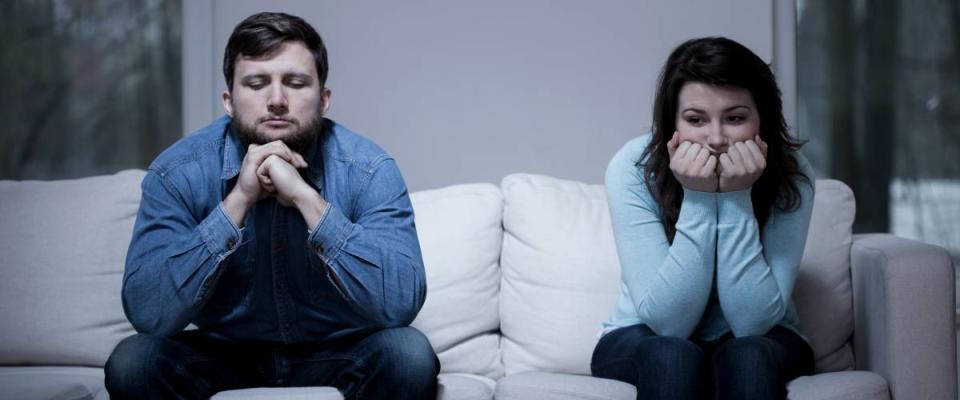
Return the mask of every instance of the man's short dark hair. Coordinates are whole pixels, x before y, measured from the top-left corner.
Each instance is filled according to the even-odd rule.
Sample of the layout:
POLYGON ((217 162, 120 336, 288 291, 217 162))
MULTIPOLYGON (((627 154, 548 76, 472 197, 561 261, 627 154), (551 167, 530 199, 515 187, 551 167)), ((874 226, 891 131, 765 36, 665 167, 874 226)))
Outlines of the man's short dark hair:
POLYGON ((223 63, 223 69, 228 91, 232 92, 233 76, 237 59, 242 56, 256 58, 268 55, 277 49, 285 42, 295 41, 303 43, 312 54, 314 58, 320 86, 322 88, 326 81, 328 70, 327 52, 321 37, 312 26, 301 18, 284 13, 274 12, 262 12, 250 16, 237 25, 229 38, 225 51, 223 63))

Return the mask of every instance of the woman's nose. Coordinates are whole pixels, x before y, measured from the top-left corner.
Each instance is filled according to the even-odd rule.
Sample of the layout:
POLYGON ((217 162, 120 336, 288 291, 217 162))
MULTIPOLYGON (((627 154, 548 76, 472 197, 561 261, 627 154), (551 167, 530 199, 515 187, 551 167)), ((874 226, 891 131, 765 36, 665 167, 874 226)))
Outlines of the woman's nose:
POLYGON ((724 134, 721 126, 714 125, 709 129, 707 139, 707 143, 712 150, 719 152, 725 151, 727 140, 724 134))

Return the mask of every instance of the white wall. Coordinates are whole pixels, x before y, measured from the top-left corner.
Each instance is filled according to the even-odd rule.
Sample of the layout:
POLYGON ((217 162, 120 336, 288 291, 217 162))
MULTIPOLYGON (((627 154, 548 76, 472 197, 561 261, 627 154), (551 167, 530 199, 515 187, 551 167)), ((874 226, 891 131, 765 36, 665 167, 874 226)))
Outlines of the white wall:
POLYGON ((649 129, 654 86, 663 62, 674 46, 691 37, 725 35, 743 43, 774 64, 778 74, 788 75, 783 87, 789 122, 793 117, 793 0, 777 4, 768 0, 700 1, 605 1, 545 0, 462 2, 423 0, 404 2, 372 1, 274 1, 269 8, 254 0, 208 0, 184 3, 184 85, 185 129, 191 132, 222 113, 218 98, 224 86, 221 70, 222 51, 233 27, 246 16, 262 10, 284 11, 303 17, 319 31, 327 44, 331 65, 328 84, 334 92, 330 117, 377 142, 396 158, 412 191, 468 182, 498 182, 504 175, 515 172, 531 172, 594 183, 600 183, 607 161, 624 142, 649 129), (773 56, 789 59, 788 65, 777 65, 773 56))

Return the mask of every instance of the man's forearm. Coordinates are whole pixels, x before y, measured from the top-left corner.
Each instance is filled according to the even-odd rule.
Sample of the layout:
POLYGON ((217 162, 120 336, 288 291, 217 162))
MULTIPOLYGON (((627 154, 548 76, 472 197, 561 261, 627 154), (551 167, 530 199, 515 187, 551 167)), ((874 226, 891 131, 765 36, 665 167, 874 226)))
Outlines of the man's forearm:
POLYGON ((181 330, 190 322, 197 311, 210 297, 215 290, 218 275, 216 271, 221 262, 235 251, 242 239, 242 233, 231 221, 224 207, 215 207, 200 223, 195 223, 192 216, 184 210, 179 212, 170 212, 177 199, 173 194, 164 190, 155 174, 148 174, 144 181, 144 197, 134 230, 127 256, 123 283, 122 296, 125 312, 137 331, 160 335, 171 335, 181 330))
POLYGON ((302 215, 306 225, 310 229, 315 229, 320 220, 323 216, 326 209, 329 205, 327 201, 314 190, 311 187, 310 190, 305 190, 303 195, 298 197, 295 201, 295 205, 302 215))
POLYGON ((245 216, 252 204, 253 203, 248 200, 237 190, 233 190, 222 200, 223 208, 227 215, 237 228, 242 228, 245 216))

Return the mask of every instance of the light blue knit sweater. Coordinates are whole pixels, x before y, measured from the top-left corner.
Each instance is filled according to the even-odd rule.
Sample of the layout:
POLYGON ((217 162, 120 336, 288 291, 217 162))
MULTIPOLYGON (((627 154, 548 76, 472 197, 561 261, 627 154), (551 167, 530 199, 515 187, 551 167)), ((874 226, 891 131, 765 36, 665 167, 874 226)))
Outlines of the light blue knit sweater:
MULTIPOLYGON (((629 141, 611 160, 606 171, 606 188, 622 274, 621 293, 612 315, 604 325, 607 330, 642 323, 660 335, 713 340, 732 330, 735 336, 763 335, 777 323, 796 331, 799 323, 795 309, 790 300, 804 247, 812 210, 813 188, 805 182, 797 182, 801 195, 800 208, 787 213, 773 207, 762 235, 754 215, 749 189, 734 192, 710 193, 685 189, 672 245, 668 243, 659 215, 659 208, 645 184, 642 169, 635 165, 651 138, 648 134, 629 141)), ((804 174, 815 180, 809 162, 799 153, 794 153, 804 174)))

